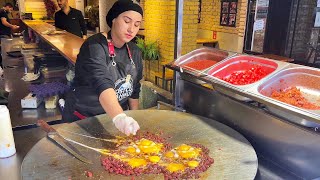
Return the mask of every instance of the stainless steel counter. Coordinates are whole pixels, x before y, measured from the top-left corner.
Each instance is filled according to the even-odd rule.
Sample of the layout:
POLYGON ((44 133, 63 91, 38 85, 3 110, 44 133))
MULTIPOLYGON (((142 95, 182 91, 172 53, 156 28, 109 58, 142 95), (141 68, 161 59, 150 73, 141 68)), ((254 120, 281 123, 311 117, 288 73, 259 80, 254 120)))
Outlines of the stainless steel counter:
POLYGON ((48 122, 52 121, 61 120, 61 116, 59 108, 53 109, 45 109, 43 102, 37 109, 22 109, 20 100, 26 96, 29 92, 28 87, 30 83, 20 79, 24 76, 25 69, 23 57, 19 58, 13 58, 8 56, 6 52, 17 50, 18 45, 24 42, 19 38, 14 38, 13 40, 9 40, 3 39, 1 44, 2 48, 2 52, 4 71, 4 79, 0 81, 0 88, 10 92, 9 97, 8 108, 10 112, 11 122, 13 128, 24 126, 34 125, 38 119, 42 119, 48 122))
POLYGON ((263 109, 257 107, 253 104, 238 101, 216 92, 196 84, 183 80, 178 83, 182 83, 183 89, 180 95, 183 99, 183 109, 190 113, 199 115, 214 119, 236 130, 246 137, 252 145, 257 153, 259 158, 259 166, 263 166, 260 161, 265 162, 267 165, 259 169, 263 177, 268 177, 279 176, 285 179, 310 179, 319 178, 319 164, 320 160, 317 155, 320 149, 319 142, 319 133, 315 132, 311 129, 308 129, 291 123, 266 113, 263 109), (278 167, 274 169, 273 166, 278 167))

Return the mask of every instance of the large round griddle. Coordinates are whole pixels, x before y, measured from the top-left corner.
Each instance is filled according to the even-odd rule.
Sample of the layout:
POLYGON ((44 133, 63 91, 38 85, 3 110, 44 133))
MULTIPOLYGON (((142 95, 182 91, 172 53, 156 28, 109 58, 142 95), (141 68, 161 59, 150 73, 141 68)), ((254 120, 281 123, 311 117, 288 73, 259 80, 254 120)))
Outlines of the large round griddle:
MULTIPOLYGON (((257 171, 258 163, 257 157, 253 148, 247 140, 237 132, 230 128, 214 120, 201 117, 185 113, 171 111, 151 110, 127 111, 126 113, 138 121, 142 131, 158 132, 162 130, 164 134, 172 137, 169 141, 175 145, 186 143, 200 143, 210 149, 210 156, 214 158, 214 163, 205 173, 201 174, 201 179, 239 179, 243 180, 248 179, 254 179, 257 171)), ((86 164, 76 159, 66 151, 45 137, 36 144, 30 151, 24 159, 22 166, 22 178, 25 179, 79 179, 88 179, 85 175, 85 171, 90 171, 94 174, 94 179, 107 179, 109 180, 130 179, 130 177, 115 175, 111 175, 104 170, 100 161, 101 156, 100 154, 82 147, 78 145, 74 145, 80 152, 94 162, 93 166, 86 164)), ((114 144, 72 134, 66 132, 65 130, 102 138, 111 138, 115 135, 123 135, 115 128, 110 119, 105 115, 102 115, 90 118, 66 125, 57 130, 64 136, 82 143, 99 148, 114 148, 114 144)), ((163 179, 163 175, 145 175, 134 178, 137 179, 163 179)))

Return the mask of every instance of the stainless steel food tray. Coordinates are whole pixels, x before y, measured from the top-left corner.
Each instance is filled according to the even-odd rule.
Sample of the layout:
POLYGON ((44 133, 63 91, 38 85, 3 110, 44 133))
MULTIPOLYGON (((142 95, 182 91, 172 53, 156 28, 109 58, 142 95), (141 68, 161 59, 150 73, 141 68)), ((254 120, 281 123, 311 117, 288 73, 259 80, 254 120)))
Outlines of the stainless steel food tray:
MULTIPOLYGON (((311 68, 303 66, 285 62, 278 61, 270 59, 264 58, 259 57, 259 59, 276 63, 278 65, 276 69, 271 73, 257 82, 247 85, 234 85, 212 76, 208 76, 208 72, 214 69, 218 71, 224 68, 224 64, 228 61, 232 61, 232 58, 238 56, 236 55, 230 56, 209 68, 200 75, 196 75, 189 72, 183 72, 181 77, 187 81, 191 81, 191 79, 196 79, 191 82, 202 85, 205 81, 206 82, 213 85, 214 89, 223 94, 241 101, 248 101, 252 100, 260 103, 265 105, 267 110, 271 113, 274 114, 294 123, 309 127, 320 127, 320 115, 319 111, 307 110, 293 106, 271 98, 267 96, 258 91, 269 86, 266 85, 273 81, 277 78, 279 78, 292 71, 292 69, 302 70, 298 71, 307 77, 305 82, 309 81, 310 77, 316 77, 316 82, 310 84, 318 85, 312 93, 315 94, 320 94, 319 92, 320 88, 318 88, 320 81, 319 69, 311 68)), ((187 59, 186 55, 179 58, 180 62, 187 59)), ((196 52, 200 52, 195 50, 193 56, 196 56, 196 52)), ((172 68, 177 71, 179 71, 179 69, 172 68)), ((247 55, 237 55, 240 56, 249 56, 247 55)), ((188 56, 192 56, 189 53, 188 56)), ((300 81, 302 83, 305 81, 300 81)))
POLYGON ((176 60, 171 64, 172 68, 176 70, 182 72, 180 73, 186 72, 193 75, 198 76, 208 75, 206 73, 206 71, 212 67, 212 66, 202 70, 193 69, 191 68, 187 68, 183 67, 184 64, 200 60, 209 60, 216 61, 217 63, 235 55, 237 53, 231 52, 229 52, 212 48, 207 47, 204 47, 197 49, 187 54, 182 56, 176 60))
POLYGON ((295 86, 295 87, 299 88, 302 93, 307 100, 312 103, 320 106, 320 70, 314 68, 298 65, 291 64, 290 66, 284 69, 279 71, 267 80, 250 88, 247 92, 260 96, 264 99, 268 99, 273 104, 266 104, 266 107, 271 113, 298 124, 309 127, 320 127, 320 122, 315 122, 311 121, 307 118, 302 118, 298 116, 293 114, 289 111, 293 111, 295 112, 299 111, 304 114, 312 114, 319 117, 320 121, 320 110, 314 110, 306 109, 294 106, 277 100, 270 97, 273 90, 279 91, 280 89, 284 89, 295 86), (281 108, 274 106, 274 102, 279 106, 286 108, 288 110, 281 110, 281 108))
POLYGON ((236 55, 234 56, 226 59, 218 63, 207 70, 205 79, 207 79, 207 81, 211 81, 215 83, 218 83, 218 86, 214 86, 215 89, 219 92, 232 97, 238 100, 243 101, 251 101, 251 99, 247 97, 239 95, 234 92, 230 91, 230 89, 233 89, 237 91, 245 92, 252 87, 260 84, 275 74, 279 71, 289 66, 289 63, 274 60, 265 58, 247 55, 236 55), (263 66, 263 67, 274 68, 274 71, 270 73, 266 76, 258 81, 255 82, 250 84, 244 85, 236 85, 229 83, 214 76, 215 74, 220 73, 228 73, 230 74, 232 72, 230 67, 235 66, 236 66, 236 63, 239 63, 239 59, 243 59, 240 61, 252 64, 255 64, 263 66))
MULTIPOLYGON (((280 64, 275 71, 264 78, 250 85, 240 86, 233 85, 217 78, 210 76, 195 76, 191 74, 185 73, 190 76, 184 77, 185 80, 190 81, 191 77, 200 81, 193 83, 200 84, 206 82, 213 85, 215 89, 221 93, 233 98, 237 99, 241 101, 252 100, 260 103, 265 105, 270 113, 282 117, 286 120, 290 121, 294 123, 309 127, 320 127, 320 115, 318 111, 312 111, 303 109, 281 102, 269 97, 262 94, 258 91, 258 87, 268 87, 264 85, 270 82, 276 78, 282 76, 284 72, 289 72, 290 69, 295 68, 299 69, 304 69, 303 74, 307 74, 309 76, 318 76, 320 70, 290 63, 285 62, 281 62, 269 59, 266 59, 280 64), (314 72, 310 74, 309 72, 314 72)), ((320 88, 317 88, 314 94, 320 93, 318 92, 320 88)), ((223 61, 212 67, 213 68, 223 63, 223 61)), ((320 84, 320 81, 316 82, 320 84)))

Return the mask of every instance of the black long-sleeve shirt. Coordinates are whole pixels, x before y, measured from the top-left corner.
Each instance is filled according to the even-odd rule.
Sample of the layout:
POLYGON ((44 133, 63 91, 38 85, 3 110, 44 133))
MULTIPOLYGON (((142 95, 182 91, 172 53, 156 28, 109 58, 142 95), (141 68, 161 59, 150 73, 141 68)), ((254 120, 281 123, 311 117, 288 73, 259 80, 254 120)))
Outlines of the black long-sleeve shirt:
POLYGON ((83 35, 87 35, 87 30, 83 15, 82 15, 81 11, 78 10, 71 7, 70 6, 70 11, 67 15, 61 10, 57 11, 55 14, 55 25, 56 27, 67 31, 71 33, 80 37, 83 37, 83 35))
POLYGON ((74 81, 76 100, 75 109, 79 112, 87 116, 91 116, 103 113, 105 112, 100 104, 99 99, 100 94, 105 90, 112 87, 116 92, 118 100, 123 109, 127 109, 128 105, 128 98, 137 99, 139 98, 140 88, 141 86, 140 81, 142 78, 142 71, 143 69, 141 51, 133 42, 129 42, 128 44, 133 60, 135 64, 135 68, 131 69, 133 67, 129 58, 126 45, 120 48, 115 48, 115 61, 117 64, 114 68, 111 64, 111 60, 108 53, 107 40, 103 34, 99 33, 88 38, 83 44, 78 55, 75 67, 75 76, 74 81), (132 79, 128 82, 132 85, 128 86, 124 85, 128 74, 131 74, 132 79))

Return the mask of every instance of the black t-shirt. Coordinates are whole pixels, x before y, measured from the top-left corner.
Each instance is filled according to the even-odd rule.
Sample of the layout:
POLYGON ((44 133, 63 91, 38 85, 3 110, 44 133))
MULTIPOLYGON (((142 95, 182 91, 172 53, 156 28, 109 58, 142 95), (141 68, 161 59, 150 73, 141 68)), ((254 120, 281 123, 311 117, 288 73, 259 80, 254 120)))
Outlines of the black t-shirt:
MULTIPOLYGON (((11 28, 8 27, 2 24, 2 19, 0 22, 0 35, 10 35, 11 33, 11 28)), ((0 12, 0 19, 5 18, 7 18, 5 19, 9 22, 8 14, 5 10, 1 9, 0 12)))
POLYGON ((93 116, 99 114, 105 113, 105 112, 100 104, 99 99, 100 94, 105 90, 109 88, 115 89, 118 100, 123 109, 127 109, 128 105, 128 98, 138 99, 140 91, 143 66, 142 63, 141 51, 133 42, 129 42, 128 44, 135 66, 133 66, 129 57, 126 45, 120 48, 115 48, 115 52, 116 56, 114 60, 116 62, 116 66, 112 66, 112 61, 109 54, 106 37, 103 34, 99 33, 88 38, 83 44, 77 57, 77 60, 75 66, 75 76, 74 81, 76 101, 75 110, 87 116, 93 116), (130 75, 128 79, 128 74, 130 75))
POLYGON ((67 16, 62 10, 57 11, 55 14, 55 25, 56 27, 69 32, 80 37, 83 37, 83 35, 87 35, 87 30, 83 15, 82 15, 81 11, 78 10, 70 7, 70 11, 67 16))

